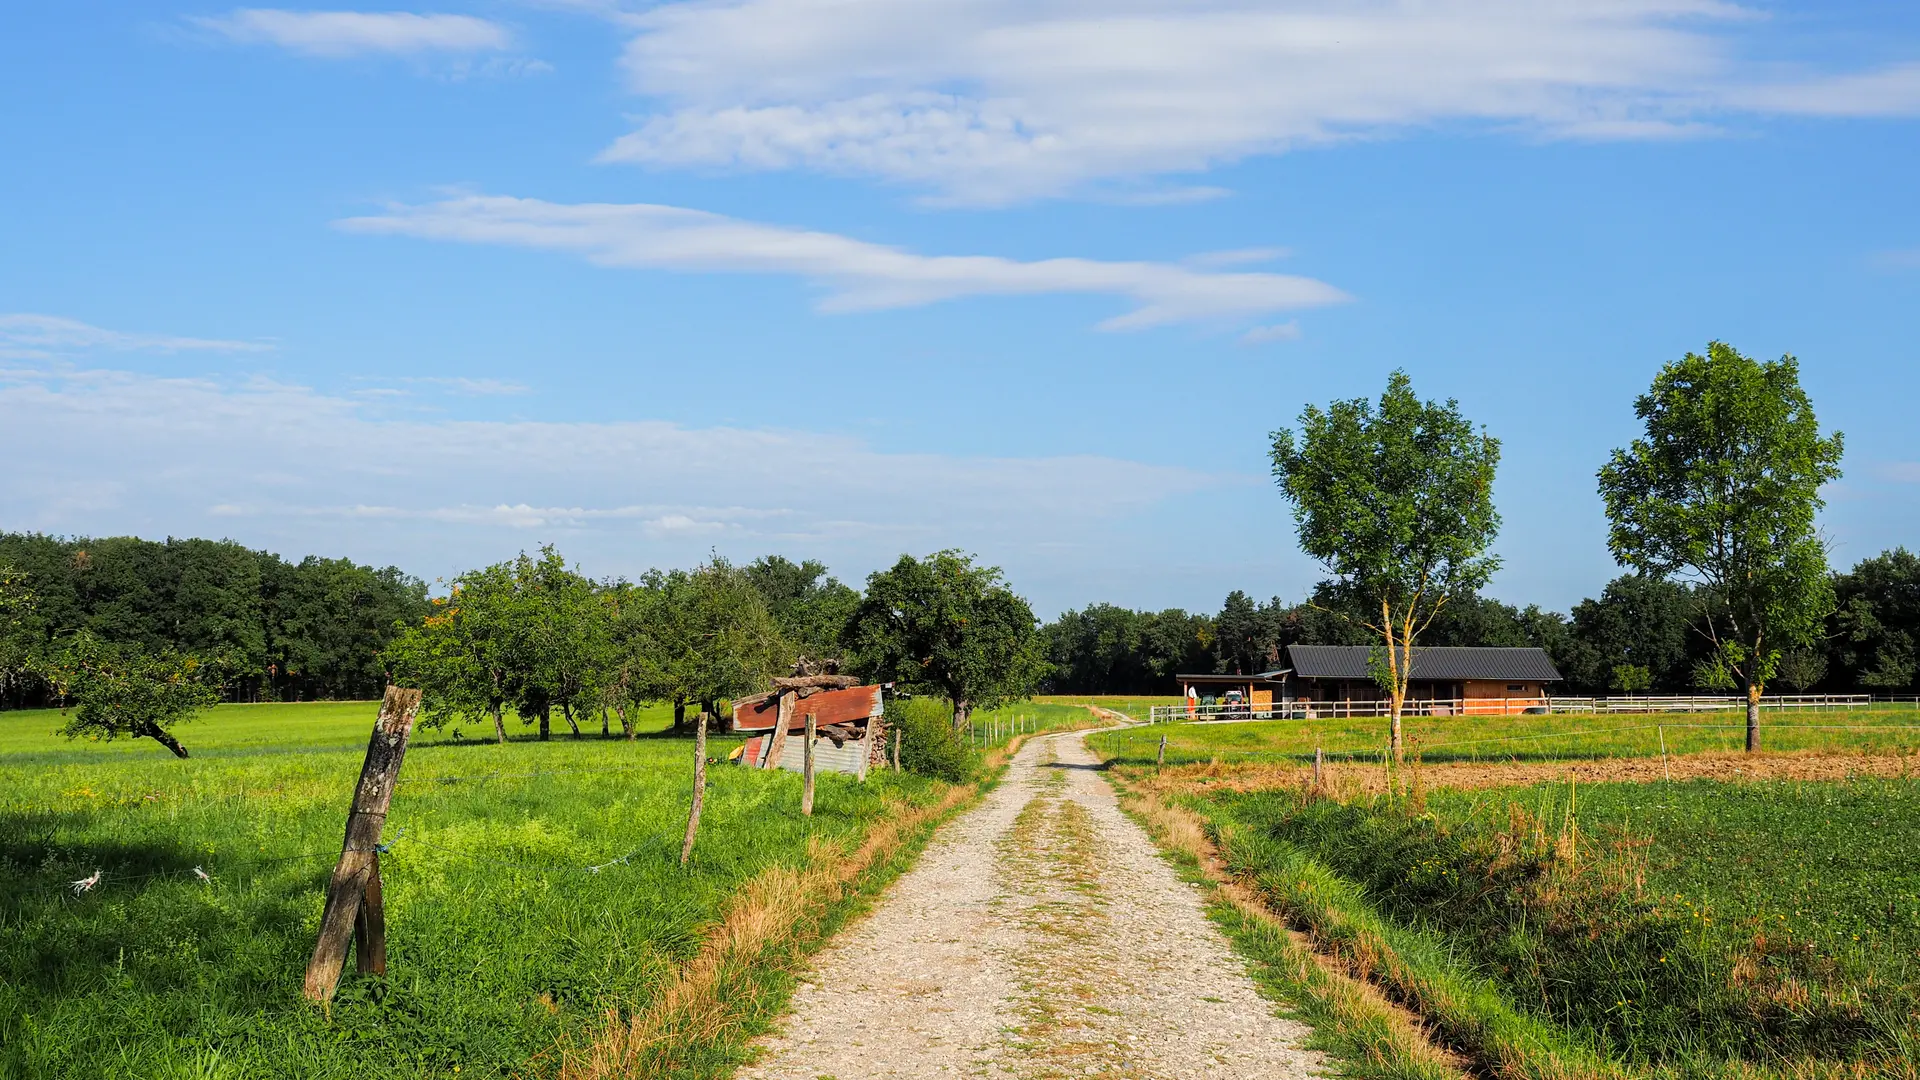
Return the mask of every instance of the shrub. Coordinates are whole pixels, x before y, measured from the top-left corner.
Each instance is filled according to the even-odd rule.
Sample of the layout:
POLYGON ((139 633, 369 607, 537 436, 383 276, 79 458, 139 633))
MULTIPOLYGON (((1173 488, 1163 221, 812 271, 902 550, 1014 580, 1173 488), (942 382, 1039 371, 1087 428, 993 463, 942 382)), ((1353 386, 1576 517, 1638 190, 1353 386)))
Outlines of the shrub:
POLYGON ((963 782, 971 777, 978 765, 978 755, 952 726, 952 710, 949 704, 937 698, 894 699, 886 704, 886 720, 902 737, 900 757, 903 770, 955 783, 963 782))

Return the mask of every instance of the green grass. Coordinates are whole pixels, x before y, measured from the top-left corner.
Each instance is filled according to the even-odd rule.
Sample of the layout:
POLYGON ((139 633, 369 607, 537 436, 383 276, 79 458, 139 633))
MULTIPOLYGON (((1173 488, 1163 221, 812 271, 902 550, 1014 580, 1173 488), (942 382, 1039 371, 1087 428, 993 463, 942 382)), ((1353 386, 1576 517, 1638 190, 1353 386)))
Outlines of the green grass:
POLYGON ((973 714, 971 727, 972 745, 977 748, 988 749, 1007 744, 1014 736, 1085 727, 1094 721, 1088 711, 1080 706, 1038 701, 1017 702, 991 710, 979 710, 973 714))
MULTIPOLYGON (((330 1012, 303 1004, 299 988, 375 707, 370 703, 221 707, 177 730, 195 756, 180 762, 149 742, 72 743, 51 734, 57 713, 0 713, 0 1075, 28 1077, 419 1077, 545 1075, 556 1064, 552 1050, 605 1012, 641 1008, 692 954, 734 890, 767 867, 804 865, 810 838, 854 840, 896 800, 925 804, 946 789, 930 780, 880 773, 867 782, 822 775, 814 818, 798 816, 799 776, 715 766, 693 866, 676 865, 689 795, 692 741, 655 734, 633 741, 592 737, 499 745, 422 731, 409 754, 385 833, 393 847, 383 858, 391 966, 384 980, 348 974, 330 1012), (93 891, 75 895, 65 884, 101 869, 105 877, 93 891)), ((718 738, 709 753, 723 761, 735 740, 718 738)))
MULTIPOLYGON (((1744 718, 1722 713, 1600 717, 1579 715, 1525 716, 1407 717, 1402 724, 1408 743, 1426 761, 1526 761, 1658 756, 1663 736, 1667 751, 1674 754, 1741 750, 1744 746, 1744 718)), ((1333 760, 1379 760, 1387 742, 1387 720, 1371 718, 1156 725, 1093 736, 1090 740, 1105 756, 1132 763, 1153 761, 1162 735, 1168 738, 1167 762, 1307 762, 1318 746, 1333 760)), ((1763 714, 1762 748, 1775 751, 1824 750, 1920 751, 1920 707, 1882 705, 1844 710, 1800 710, 1763 714)))
POLYGON ((1496 1071, 1545 1076, 1584 1071, 1654 1075, 1721 1075, 1732 1064, 1799 1076, 1855 1067, 1901 1076, 1920 1044, 1920 783, 1880 780, 1843 783, 1681 784, 1553 786, 1339 801, 1276 790, 1188 796, 1222 838, 1230 864, 1319 940, 1416 1006, 1447 1039, 1496 1071))
POLYGON ((1149 720, 1151 706, 1167 706, 1181 704, 1185 699, 1178 696, 1151 697, 1120 695, 1047 695, 1034 698, 1035 702, 1080 706, 1088 704, 1124 713, 1137 721, 1144 723, 1149 720))

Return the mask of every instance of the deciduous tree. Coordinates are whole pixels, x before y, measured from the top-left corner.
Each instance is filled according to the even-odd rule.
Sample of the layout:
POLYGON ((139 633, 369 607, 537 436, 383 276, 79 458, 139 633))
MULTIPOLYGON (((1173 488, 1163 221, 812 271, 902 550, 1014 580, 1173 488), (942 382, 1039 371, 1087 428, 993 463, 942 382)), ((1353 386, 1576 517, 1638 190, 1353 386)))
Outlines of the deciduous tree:
POLYGON ((1499 441, 1470 425, 1452 399, 1443 404, 1418 399, 1405 372, 1395 371, 1377 405, 1362 398, 1334 402, 1325 410, 1310 405, 1299 417, 1299 429, 1274 432, 1271 456, 1274 478, 1293 507, 1301 547, 1332 576, 1326 592, 1338 600, 1332 609, 1365 612, 1352 617, 1380 639, 1388 689, 1391 751, 1401 754, 1401 720, 1416 641, 1452 599, 1475 595, 1499 564, 1488 551, 1500 524, 1490 493, 1499 457, 1499 441))
POLYGON ((1748 751, 1759 749, 1759 701, 1785 650, 1810 644, 1835 606, 1824 546, 1814 527, 1822 485, 1841 476, 1842 436, 1822 434, 1793 356, 1759 363, 1724 343, 1712 342, 1705 356, 1691 353, 1662 369, 1634 409, 1645 426, 1644 436, 1615 452, 1598 477, 1610 522, 1609 547, 1617 561, 1654 577, 1681 577, 1702 584, 1700 626, 1712 649, 1700 669, 1703 682, 1746 692, 1748 751))
POLYGON ((188 751, 169 730, 220 700, 217 688, 203 681, 196 658, 169 650, 148 650, 137 646, 111 644, 84 630, 68 639, 50 675, 62 696, 70 701, 69 719, 62 730, 70 738, 83 735, 108 741, 121 736, 152 738, 180 758, 188 758, 188 751))
POLYGON ((947 549, 920 560, 904 554, 893 567, 869 576, 865 596, 849 624, 844 640, 858 670, 875 679, 940 693, 953 704, 955 728, 966 725, 973 708, 988 708, 1029 694, 1045 672, 1043 646, 1030 605, 1011 590, 996 567, 977 566, 972 556, 947 549))

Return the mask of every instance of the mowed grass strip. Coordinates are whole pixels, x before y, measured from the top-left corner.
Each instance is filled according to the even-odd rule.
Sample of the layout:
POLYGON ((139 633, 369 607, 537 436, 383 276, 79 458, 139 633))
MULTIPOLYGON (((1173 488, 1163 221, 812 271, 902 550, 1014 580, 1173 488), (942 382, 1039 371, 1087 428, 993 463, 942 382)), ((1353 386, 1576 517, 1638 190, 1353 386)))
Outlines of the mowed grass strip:
MULTIPOLYGON (((1408 717, 1403 721, 1410 754, 1429 762, 1553 761, 1661 756, 1663 743, 1668 755, 1739 752, 1744 747, 1744 716, 1733 712, 1573 715, 1408 717)), ((1387 743, 1387 721, 1381 718, 1161 724, 1096 735, 1091 740, 1102 754, 1125 764, 1155 761, 1161 736, 1166 738, 1169 764, 1204 763, 1245 764, 1310 762, 1317 747, 1334 762, 1380 762, 1387 743)), ((1839 751, 1902 754, 1920 753, 1920 708, 1910 704, 1864 706, 1851 709, 1804 709, 1769 711, 1762 716, 1762 745, 1768 752, 1839 751)))
MULTIPOLYGON (((330 1010, 304 1005, 298 991, 375 705, 357 703, 302 706, 223 706, 178 730, 196 756, 179 762, 149 743, 75 744, 49 735, 57 715, 0 715, 0 1071, 36 1077, 413 1077, 545 1075, 560 1070, 567 1048, 614 1016, 646 1016, 697 962, 750 886, 764 892, 783 875, 833 879, 886 867, 956 788, 917 778, 878 773, 866 783, 824 774, 813 818, 798 816, 799 777, 716 766, 692 866, 676 864, 691 784, 691 740, 651 735, 635 740, 566 737, 500 746, 426 731, 409 754, 385 833, 393 848, 383 856, 390 966, 384 980, 348 974, 330 1010), (855 871, 847 869, 883 825, 892 841, 855 871), (99 872, 99 884, 78 895, 67 884, 99 872)), ((735 741, 715 738, 709 753, 723 760, 735 741)), ((708 1046, 706 1060, 724 1060, 730 1051, 708 1046)))

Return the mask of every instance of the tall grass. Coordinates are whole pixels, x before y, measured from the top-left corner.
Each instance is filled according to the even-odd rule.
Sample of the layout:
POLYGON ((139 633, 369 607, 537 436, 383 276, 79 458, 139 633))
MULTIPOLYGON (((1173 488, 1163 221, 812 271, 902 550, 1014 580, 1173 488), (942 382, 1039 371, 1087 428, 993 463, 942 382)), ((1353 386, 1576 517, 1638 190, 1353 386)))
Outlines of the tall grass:
POLYGON ((1223 838, 1232 865, 1352 967, 1391 986, 1460 1047, 1503 1074, 1550 1076, 1624 1073, 1718 1075, 1730 1068, 1808 1075, 1830 1072, 1909 1076, 1920 1025, 1911 959, 1920 904, 1920 784, 1895 780, 1865 785, 1650 785, 1608 785, 1579 793, 1593 817, 1583 829, 1576 797, 1547 790, 1328 799, 1302 789, 1214 793, 1194 802, 1223 838), (1807 888, 1807 864, 1834 860, 1827 842, 1843 840, 1858 849, 1829 880, 1857 889, 1807 888), (1798 935, 1796 925, 1879 926, 1872 948, 1798 935), (1700 870, 1700 835, 1732 836, 1710 868, 1700 870), (1671 817, 1626 820, 1649 797, 1670 800, 1671 817), (1695 834, 1663 846, 1661 822, 1695 834), (1775 909, 1798 904, 1799 924, 1775 909), (1703 815, 1721 828, 1699 829, 1703 815))
MULTIPOLYGON (((47 717, 10 713, 0 725, 0 974, 0 1075, 31 1077, 415 1077, 544 1075, 560 1068, 560 1050, 613 1015, 644 1015, 698 957, 747 884, 779 873, 807 875, 858 852, 874 827, 912 807, 938 806, 952 788, 921 776, 877 773, 866 782, 823 774, 814 817, 798 816, 799 776, 716 767, 691 867, 675 862, 690 793, 691 741, 660 737, 493 745, 427 732, 409 755, 385 834, 394 845, 384 856, 390 973, 382 979, 348 974, 330 1010, 304 1005, 298 989, 374 708, 362 706, 223 706, 180 731, 196 756, 179 762, 144 744, 71 744, 47 736, 47 717), (98 872, 100 884, 78 895, 67 884, 98 872)), ((719 738, 709 752, 723 760, 732 742, 719 738)))

